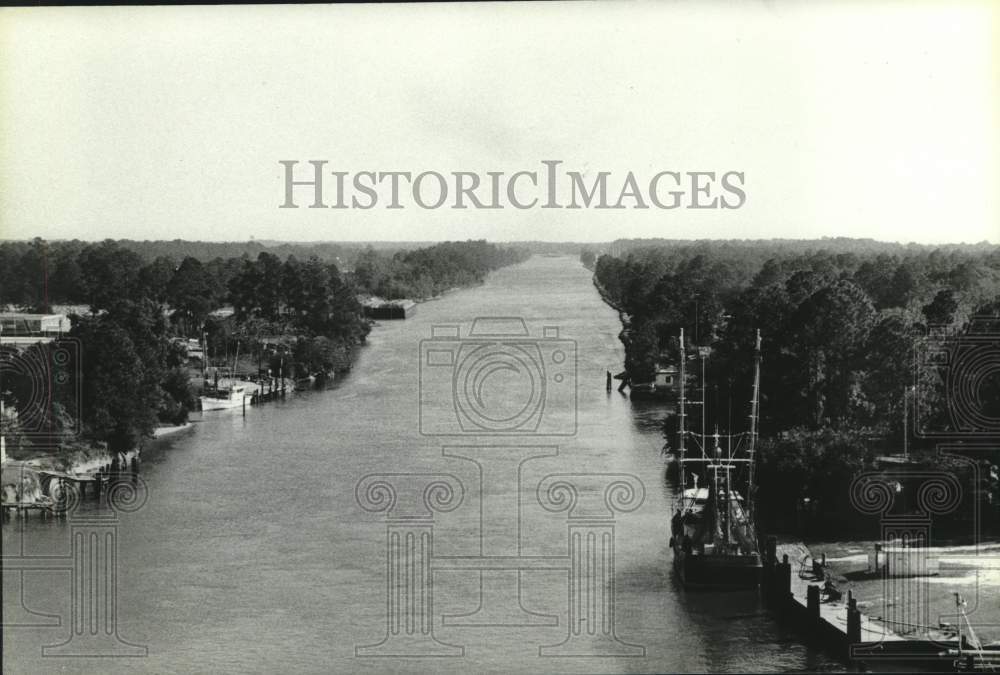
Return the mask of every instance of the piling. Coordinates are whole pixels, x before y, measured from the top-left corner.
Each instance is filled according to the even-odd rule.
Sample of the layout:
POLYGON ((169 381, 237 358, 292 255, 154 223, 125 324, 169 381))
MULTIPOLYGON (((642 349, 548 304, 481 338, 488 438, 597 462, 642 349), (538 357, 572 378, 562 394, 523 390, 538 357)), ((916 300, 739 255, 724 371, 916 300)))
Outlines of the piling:
POLYGON ((853 596, 852 591, 848 590, 847 596, 848 600, 847 627, 848 656, 850 656, 850 649, 851 645, 861 643, 861 614, 857 607, 857 601, 853 596))
POLYGON ((809 585, 807 588, 807 612, 810 619, 816 629, 819 629, 820 613, 820 587, 817 585, 809 585))
POLYGON ((778 564, 778 582, 779 599, 783 601, 787 600, 791 594, 791 566, 787 554, 783 554, 782 559, 782 563, 778 564))

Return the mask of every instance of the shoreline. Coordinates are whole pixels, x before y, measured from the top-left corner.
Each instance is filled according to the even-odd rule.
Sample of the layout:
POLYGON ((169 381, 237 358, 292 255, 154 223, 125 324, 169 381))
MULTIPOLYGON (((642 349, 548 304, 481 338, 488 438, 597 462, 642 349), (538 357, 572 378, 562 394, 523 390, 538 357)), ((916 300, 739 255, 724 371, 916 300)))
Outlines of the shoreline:
POLYGON ((169 426, 163 426, 159 427, 154 430, 152 440, 157 440, 166 436, 175 434, 189 429, 194 426, 192 422, 188 421, 181 425, 169 426))

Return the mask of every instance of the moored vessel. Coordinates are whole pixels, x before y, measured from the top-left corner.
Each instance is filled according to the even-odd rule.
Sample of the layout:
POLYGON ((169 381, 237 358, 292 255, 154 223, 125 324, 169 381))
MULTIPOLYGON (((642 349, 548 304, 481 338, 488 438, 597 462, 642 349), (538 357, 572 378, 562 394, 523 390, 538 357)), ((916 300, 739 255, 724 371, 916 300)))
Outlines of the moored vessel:
POLYGON ((671 543, 674 567, 682 585, 695 587, 755 588, 760 584, 763 568, 758 542, 753 504, 753 483, 758 409, 760 358, 760 333, 756 336, 753 394, 751 404, 750 429, 747 433, 719 435, 718 430, 710 436, 689 432, 685 426, 685 358, 683 329, 680 338, 681 362, 680 371, 678 467, 681 490, 679 505, 671 519, 671 543), (694 452, 689 452, 687 440, 695 440, 694 452), (706 476, 706 485, 699 485, 700 476, 706 476), (721 442, 727 440, 727 450, 723 450, 721 442), (689 473, 694 485, 688 487, 689 473))
POLYGON ((217 386, 206 389, 200 397, 201 407, 202 411, 229 409, 243 406, 246 395, 246 387, 242 385, 232 384, 227 386, 217 386))

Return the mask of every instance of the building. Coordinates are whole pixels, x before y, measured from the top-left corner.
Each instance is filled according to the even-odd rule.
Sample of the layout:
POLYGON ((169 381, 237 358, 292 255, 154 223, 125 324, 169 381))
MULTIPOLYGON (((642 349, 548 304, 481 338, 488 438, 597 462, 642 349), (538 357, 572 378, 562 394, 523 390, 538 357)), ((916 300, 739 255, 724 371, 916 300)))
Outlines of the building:
POLYGON ((367 318, 378 320, 388 320, 405 319, 414 314, 417 304, 412 300, 400 300, 385 302, 376 299, 364 303, 364 313, 367 318))
POLYGON ((171 342, 182 347, 188 359, 200 361, 204 360, 204 351, 200 341, 196 339, 190 339, 179 337, 171 338, 171 342))
POLYGON ((677 368, 673 365, 662 368, 660 368, 655 371, 653 383, 655 387, 668 389, 673 391, 679 389, 679 373, 677 368))
POLYGON ((69 332, 71 323, 67 315, 63 314, 44 314, 9 312, 2 312, 0 316, 0 344, 26 345, 41 342, 48 342, 69 332))

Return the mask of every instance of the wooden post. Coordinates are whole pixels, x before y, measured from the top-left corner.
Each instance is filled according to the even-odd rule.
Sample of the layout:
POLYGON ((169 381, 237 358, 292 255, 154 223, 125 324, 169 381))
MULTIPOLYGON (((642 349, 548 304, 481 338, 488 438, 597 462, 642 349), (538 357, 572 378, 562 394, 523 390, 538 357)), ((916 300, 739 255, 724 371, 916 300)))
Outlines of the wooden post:
POLYGON ((611 371, 606 371, 606 391, 611 393, 613 384, 613 377, 611 371))
POLYGON ((779 597, 782 603, 789 601, 791 594, 791 566, 789 562, 787 554, 783 554, 780 566, 779 579, 780 579, 779 588, 779 597))
POLYGON ((857 608, 857 602, 853 595, 852 591, 848 590, 847 627, 848 657, 850 659, 850 645, 861 643, 861 616, 860 612, 857 608))
POLYGON ((820 617, 820 587, 817 585, 809 585, 807 588, 807 605, 808 615, 816 627, 819 627, 820 617))

